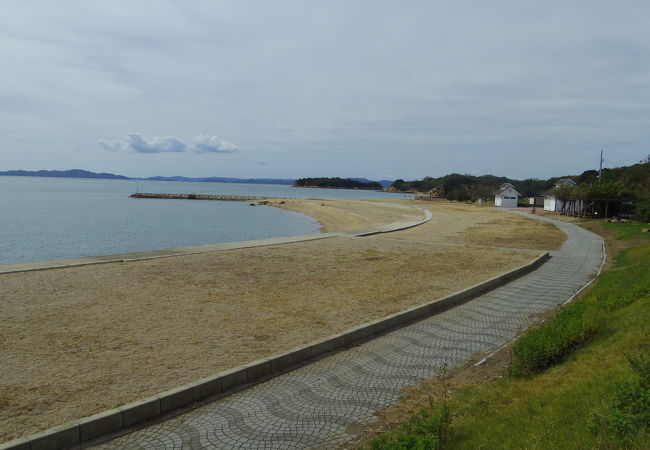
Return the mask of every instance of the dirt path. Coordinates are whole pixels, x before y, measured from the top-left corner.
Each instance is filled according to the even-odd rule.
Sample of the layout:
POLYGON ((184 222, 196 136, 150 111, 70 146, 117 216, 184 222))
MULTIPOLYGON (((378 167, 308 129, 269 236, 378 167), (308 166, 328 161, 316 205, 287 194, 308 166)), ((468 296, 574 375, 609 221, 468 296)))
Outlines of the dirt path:
MULTIPOLYGON (((159 392, 288 349, 450 293, 516 267, 535 257, 540 248, 556 248, 565 236, 554 227, 539 228, 537 223, 492 210, 430 203, 416 205, 433 210, 434 220, 414 229, 368 238, 341 238, 140 261, 0 275, 0 442, 55 426, 159 392), (502 242, 502 231, 529 237, 502 242)), ((334 201, 311 201, 304 211, 327 208, 327 214, 313 214, 332 231, 339 227, 364 228, 387 219, 387 205, 378 201, 375 210, 371 202, 342 201, 338 210, 334 201)))

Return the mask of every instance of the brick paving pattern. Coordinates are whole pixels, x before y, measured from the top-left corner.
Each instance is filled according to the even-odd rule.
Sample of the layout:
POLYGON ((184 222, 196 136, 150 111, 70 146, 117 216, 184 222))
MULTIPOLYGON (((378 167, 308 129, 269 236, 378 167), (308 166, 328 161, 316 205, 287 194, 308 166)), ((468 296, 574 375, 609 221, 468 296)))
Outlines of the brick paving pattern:
POLYGON ((602 261, 602 243, 599 237, 574 225, 542 217, 536 217, 555 224, 569 236, 561 250, 551 252, 551 259, 535 271, 460 306, 344 351, 333 354, 321 360, 170 419, 103 443, 97 448, 108 449, 234 449, 333 448, 345 446, 357 438, 356 430, 375 420, 374 412, 399 402, 401 388, 442 374, 446 368, 459 367, 478 355, 486 355, 513 339, 521 329, 533 323, 536 315, 554 308, 566 301, 595 275, 602 261))

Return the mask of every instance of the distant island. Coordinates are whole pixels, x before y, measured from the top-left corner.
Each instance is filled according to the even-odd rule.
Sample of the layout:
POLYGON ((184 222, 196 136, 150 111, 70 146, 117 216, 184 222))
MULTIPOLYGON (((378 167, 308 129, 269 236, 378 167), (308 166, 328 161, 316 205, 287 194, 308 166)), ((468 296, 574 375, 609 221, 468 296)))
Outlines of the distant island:
POLYGON ((125 180, 130 179, 125 176, 108 173, 97 173, 79 169, 72 169, 63 171, 53 170, 44 170, 32 171, 18 170, 0 171, 0 176, 15 176, 38 177, 74 178, 112 179, 120 179, 125 180))
POLYGON ((245 179, 241 178, 217 177, 210 177, 194 178, 179 176, 173 176, 169 177, 161 176, 154 176, 156 177, 140 178, 130 178, 136 180, 159 181, 173 181, 196 182, 207 182, 230 183, 257 184, 272 184, 291 185, 294 183, 294 179, 283 179, 261 178, 249 178, 245 179))
POLYGON ((301 178, 296 180, 293 184, 294 187, 330 188, 345 189, 381 190, 384 190, 380 182, 370 181, 365 182, 354 179, 334 177, 325 177, 323 178, 301 178))
POLYGON ((130 180, 161 181, 207 182, 232 183, 259 184, 272 184, 293 185, 294 179, 253 178, 247 179, 223 177, 209 177, 193 178, 178 176, 165 177, 163 176, 158 176, 143 178, 135 178, 109 173, 97 173, 80 169, 60 170, 42 170, 34 171, 18 170, 0 171, 0 176, 48 177, 65 178, 109 179, 130 180))
POLYGON ((358 189, 372 189, 381 190, 393 184, 391 180, 381 180, 377 182, 362 178, 351 178, 347 179, 335 178, 304 178, 299 180, 291 179, 255 178, 213 177, 204 177, 164 176, 142 177, 128 177, 121 175, 109 173, 100 173, 79 169, 72 169, 68 170, 40 170, 36 171, 16 170, 0 171, 0 176, 48 177, 67 178, 107 179, 126 180, 161 181, 202 182, 229 183, 291 185, 305 187, 301 184, 295 184, 304 180, 311 180, 315 183, 310 187, 324 187, 358 189), (333 180, 330 185, 321 180, 333 180), (334 180, 341 180, 340 182, 334 180))

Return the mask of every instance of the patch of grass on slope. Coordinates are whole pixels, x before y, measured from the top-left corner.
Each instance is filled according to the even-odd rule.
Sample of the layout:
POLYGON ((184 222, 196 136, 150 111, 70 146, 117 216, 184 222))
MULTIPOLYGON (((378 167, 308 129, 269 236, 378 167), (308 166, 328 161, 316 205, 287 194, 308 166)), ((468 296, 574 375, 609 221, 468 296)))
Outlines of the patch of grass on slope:
POLYGON ((437 406, 432 403, 428 407, 423 409, 414 414, 397 429, 389 433, 383 434, 372 440, 369 446, 370 450, 432 450, 441 448, 448 438, 451 421, 451 411, 448 403, 437 406))
POLYGON ((602 224, 607 228, 613 230, 617 233, 617 239, 622 240, 641 240, 643 239, 650 240, 650 233, 642 233, 642 229, 650 228, 650 225, 642 223, 634 222, 630 222, 626 223, 606 223, 602 224))
POLYGON ((510 372, 515 376, 530 375, 556 364, 579 347, 610 328, 609 321, 612 312, 636 300, 650 295, 650 247, 646 245, 628 250, 615 256, 615 267, 613 271, 603 274, 594 287, 581 299, 559 310, 553 319, 529 331, 516 342, 513 349, 514 360, 510 372))
POLYGON ((582 320, 589 311, 600 317, 590 344, 582 348, 576 345, 553 360, 562 362, 528 378, 508 378, 494 384, 471 387, 458 392, 455 398, 455 419, 449 448, 650 448, 650 418, 643 399, 639 402, 630 401, 648 390, 640 387, 643 377, 629 364, 627 355, 634 355, 639 365, 647 364, 650 352, 650 248, 648 243, 617 254, 615 267, 601 278, 592 289, 570 309, 582 320))
MULTIPOLYGON (((555 330, 540 338, 546 344, 540 345, 543 363, 527 371, 527 377, 508 377, 494 383, 479 384, 457 390, 451 400, 451 418, 446 433, 448 440, 437 438, 436 446, 411 448, 522 448, 537 449, 560 448, 650 448, 650 427, 648 387, 643 374, 650 355, 650 243, 646 243, 617 254, 614 268, 599 279, 588 293, 557 315, 555 330), (559 351, 546 351, 545 346, 559 351)), ((431 433, 425 430, 401 429, 403 439, 414 439, 408 433, 431 433)), ((637 240, 638 233, 630 233, 637 240)), ((432 405, 429 415, 436 410, 432 405)))

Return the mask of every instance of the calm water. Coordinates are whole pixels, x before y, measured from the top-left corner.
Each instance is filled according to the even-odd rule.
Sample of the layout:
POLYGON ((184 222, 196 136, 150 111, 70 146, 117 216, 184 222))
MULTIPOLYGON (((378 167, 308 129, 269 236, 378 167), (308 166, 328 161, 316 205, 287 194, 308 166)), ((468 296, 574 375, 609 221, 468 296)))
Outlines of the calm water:
POLYGON ((134 192, 195 193, 264 196, 298 198, 406 198, 402 195, 368 191, 308 189, 279 185, 259 185, 241 184, 72 179, 17 177, 0 177, 0 264, 4 264, 128 252, 316 233, 320 227, 314 219, 300 214, 264 206, 250 207, 247 202, 232 202, 144 199, 132 199, 127 196, 134 192))

